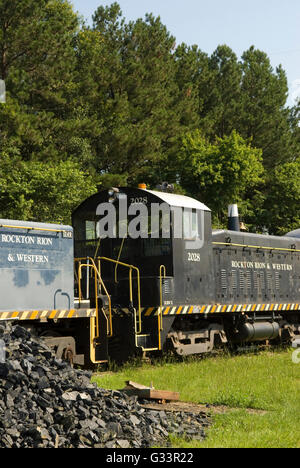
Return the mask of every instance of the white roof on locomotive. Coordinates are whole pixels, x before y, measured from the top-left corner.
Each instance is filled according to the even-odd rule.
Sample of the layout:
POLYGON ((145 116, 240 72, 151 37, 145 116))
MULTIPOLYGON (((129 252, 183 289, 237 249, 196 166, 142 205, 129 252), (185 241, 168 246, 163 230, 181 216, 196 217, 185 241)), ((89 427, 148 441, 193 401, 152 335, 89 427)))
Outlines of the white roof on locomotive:
POLYGON ((159 198, 164 202, 170 205, 170 206, 194 209, 211 212, 209 211, 212 211, 205 205, 197 200, 187 196, 174 194, 165 192, 153 191, 149 190, 145 190, 145 192, 151 193, 159 198))
POLYGON ((300 238, 300 229, 297 229, 297 230, 290 232, 285 235, 285 237, 291 237, 300 238))

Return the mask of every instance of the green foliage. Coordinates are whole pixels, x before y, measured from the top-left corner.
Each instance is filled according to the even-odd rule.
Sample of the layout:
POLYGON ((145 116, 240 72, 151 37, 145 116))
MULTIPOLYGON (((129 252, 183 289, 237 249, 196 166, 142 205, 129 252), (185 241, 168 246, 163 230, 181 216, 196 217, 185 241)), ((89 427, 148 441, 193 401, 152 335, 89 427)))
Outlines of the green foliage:
POLYGON ((127 181, 128 175, 126 174, 102 174, 99 178, 99 186, 102 190, 107 189, 114 187, 124 187, 127 185, 127 181))
POLYGON ((125 185, 135 186, 142 181, 153 187, 164 181, 175 184, 177 193, 187 193, 200 199, 213 209, 215 226, 222 226, 227 203, 239 202, 241 212, 249 226, 260 229, 265 226, 274 232, 293 229, 299 222, 298 193, 289 176, 292 169, 297 174, 300 151, 299 103, 290 109, 286 107, 288 87, 285 73, 280 66, 274 71, 266 54, 252 47, 239 58, 227 45, 219 45, 211 57, 194 45, 178 44, 159 17, 149 14, 135 21, 126 22, 118 3, 99 7, 94 14, 92 27, 86 26, 74 11, 69 0, 0 0, 0 79, 6 79, 7 103, 0 106, 0 136, 1 210, 7 216, 56 221, 69 219, 72 206, 90 191, 77 185, 83 183, 87 187, 125 185), (47 186, 47 191, 38 192, 38 181, 47 186), (78 187, 78 196, 72 195, 73 179, 78 187), (268 176, 263 175, 262 162, 268 176), (46 185, 46 175, 52 183, 46 185), (290 206, 287 216, 284 208, 290 206))
POLYGON ((234 130, 229 137, 217 138, 214 144, 210 143, 198 131, 186 135, 183 139, 182 149, 179 158, 180 164, 181 184, 187 191, 197 198, 202 200, 222 219, 226 212, 229 204, 245 201, 245 195, 262 181, 264 172, 262 161, 262 151, 252 147, 240 136, 234 130))
POLYGON ((0 214, 2 218, 28 220, 43 222, 48 222, 70 224, 72 211, 86 198, 96 192, 96 188, 92 178, 81 171, 76 163, 69 161, 59 163, 53 166, 38 161, 26 162, 22 161, 18 156, 13 156, 6 153, 2 153, 0 173, 0 202, 1 210, 0 214))
POLYGON ((130 184, 147 175, 151 166, 162 159, 171 146, 170 142, 182 131, 180 120, 183 112, 186 96, 179 91, 175 78, 174 59, 172 53, 175 41, 161 21, 150 14, 146 16, 145 20, 139 19, 135 22, 125 23, 117 3, 109 7, 99 7, 94 16, 94 31, 99 32, 103 40, 103 55, 105 59, 104 66, 98 68, 96 82, 101 83, 100 90, 103 105, 99 111, 105 129, 97 142, 97 169, 115 173, 128 173, 130 184))
POLYGON ((286 163, 275 168, 274 172, 269 175, 269 185, 271 188, 266 201, 266 213, 265 217, 266 225, 269 226, 270 233, 282 235, 288 232, 299 228, 300 224, 300 158, 297 158, 295 161, 286 163))
POLYGON ((214 139, 215 135, 222 137, 230 134, 233 130, 237 128, 237 117, 242 114, 241 92, 242 70, 241 64, 238 62, 237 57, 231 49, 227 45, 222 45, 217 48, 208 61, 208 74, 206 79, 206 83, 200 82, 200 90, 204 100, 203 108, 201 113, 204 121, 203 128, 208 136, 214 139))
POLYGON ((267 168, 273 167, 293 157, 293 144, 292 133, 289 124, 289 109, 285 107, 288 95, 288 87, 287 78, 285 73, 281 66, 277 67, 275 73, 270 64, 270 60, 264 52, 257 50, 252 46, 249 50, 244 53, 242 57, 242 64, 243 76, 241 88, 241 97, 243 105, 243 112, 240 117, 240 122, 236 127, 243 137, 253 139, 253 144, 263 150, 264 164, 267 168))

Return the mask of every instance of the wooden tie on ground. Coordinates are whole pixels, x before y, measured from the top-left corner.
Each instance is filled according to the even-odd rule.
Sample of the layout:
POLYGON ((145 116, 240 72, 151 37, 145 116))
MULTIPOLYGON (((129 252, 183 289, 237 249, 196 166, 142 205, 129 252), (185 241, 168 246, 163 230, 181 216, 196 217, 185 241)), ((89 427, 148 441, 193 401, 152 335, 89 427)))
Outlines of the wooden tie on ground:
POLYGON ((136 395, 140 399, 155 400, 164 403, 167 401, 180 401, 180 393, 176 392, 161 390, 156 390, 153 386, 149 387, 130 381, 126 381, 127 386, 123 389, 127 394, 132 395, 136 395))

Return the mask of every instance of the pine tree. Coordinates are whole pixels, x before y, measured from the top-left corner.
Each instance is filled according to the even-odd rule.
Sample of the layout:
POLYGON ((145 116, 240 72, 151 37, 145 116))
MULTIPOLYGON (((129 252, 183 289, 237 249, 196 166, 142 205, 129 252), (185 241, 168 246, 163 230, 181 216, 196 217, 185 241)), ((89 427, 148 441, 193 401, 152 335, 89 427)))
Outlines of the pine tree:
POLYGON ((79 28, 79 21, 70 4, 64 0, 0 0, 0 70, 1 76, 6 82, 8 102, 7 107, 11 115, 10 121, 15 121, 12 126, 7 125, 2 112, 0 116, 0 129, 3 141, 12 138, 17 144, 23 159, 29 160, 34 158, 49 161, 59 160, 70 156, 69 142, 76 131, 76 123, 73 115, 72 94, 74 88, 73 77, 75 54, 73 44, 74 38, 79 28))
POLYGON ((98 91, 100 96, 99 109, 99 117, 104 123, 105 130, 96 143, 98 171, 126 174, 129 182, 134 183, 142 178, 146 181, 160 181, 161 168, 165 167, 168 156, 174 152, 179 136, 184 132, 196 115, 190 101, 190 95, 185 85, 181 86, 175 81, 178 70, 174 53, 175 41, 161 21, 150 14, 134 22, 125 23, 119 6, 114 4, 110 7, 100 7, 94 15, 94 30, 100 33, 103 40, 103 54, 105 61, 99 71, 98 80, 101 84, 98 91))
POLYGON ((202 122, 201 127, 207 136, 213 140, 215 136, 222 137, 230 134, 233 130, 237 128, 237 121, 241 112, 241 87, 242 71, 236 55, 228 46, 224 45, 218 47, 209 59, 208 64, 208 73, 202 77, 199 83, 200 91, 204 101, 201 113, 202 122))
POLYGON ((288 94, 288 87, 286 75, 281 66, 274 71, 270 64, 270 60, 264 52, 257 50, 252 46, 249 50, 244 53, 242 57, 242 61, 243 77, 241 91, 242 91, 243 111, 240 117, 240 121, 236 128, 244 138, 251 138, 254 146, 262 148, 265 167, 270 168, 287 160, 291 157, 292 147, 293 147, 292 136, 289 124, 289 110, 285 107, 288 94))

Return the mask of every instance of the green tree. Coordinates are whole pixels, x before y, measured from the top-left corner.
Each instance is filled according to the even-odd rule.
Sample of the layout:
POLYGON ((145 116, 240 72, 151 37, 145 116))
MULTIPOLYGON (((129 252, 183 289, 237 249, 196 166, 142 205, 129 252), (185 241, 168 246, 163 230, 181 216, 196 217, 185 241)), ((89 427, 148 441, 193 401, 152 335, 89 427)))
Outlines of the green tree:
MULTIPOLYGON (((72 36, 77 29, 78 20, 69 2, 65 0, 0 0, 0 68, 2 79, 7 79, 12 71, 20 77, 25 73, 34 78, 35 83, 38 80, 44 81, 45 86, 41 89, 31 89, 32 93, 45 95, 51 91, 50 85, 59 91, 60 85, 60 72, 65 74, 68 62, 72 36), (53 71, 50 78, 46 75, 50 67, 53 71)), ((19 90, 24 89, 26 83, 18 81, 18 76, 14 76, 19 90)), ((60 93, 57 92, 57 99, 60 93)))
POLYGON ((300 156, 300 99, 298 99, 297 103, 290 109, 289 122, 292 133, 293 152, 291 156, 291 161, 293 161, 299 158, 300 156))
POLYGON ((69 2, 64 0, 0 0, 0 76, 5 79, 7 90, 7 104, 0 106, 0 216, 43 221, 64 222, 70 221, 71 209, 84 198, 95 191, 95 183, 85 175, 84 167, 91 158, 91 150, 83 107, 77 99, 79 91, 75 73, 75 41, 79 28, 79 21, 69 2))
POLYGON ((167 155, 175 151, 178 138, 187 128, 192 119, 189 108, 190 96, 185 87, 181 88, 176 82, 176 62, 174 54, 175 40, 158 18, 150 14, 146 15, 145 20, 139 19, 134 22, 125 23, 119 5, 115 3, 109 7, 99 7, 94 16, 94 30, 99 32, 102 38, 103 54, 105 62, 94 75, 100 85, 98 89, 100 101, 98 118, 103 122, 104 131, 96 141, 97 165, 97 172, 111 172, 115 174, 128 174, 128 182, 133 184, 142 179, 146 181, 159 179, 160 167, 164 166, 167 155))
POLYGON ((207 73, 208 63, 208 58, 207 54, 203 52, 195 45, 190 47, 183 43, 178 46, 175 51, 173 56, 175 61, 175 79, 179 92, 180 101, 182 109, 181 112, 181 124, 185 126, 185 128, 190 130, 198 128, 200 124, 200 113, 203 107, 203 99, 200 93, 199 80, 207 73))
POLYGON ((86 198, 96 192, 96 188, 94 180, 80 169, 78 165, 70 161, 63 161, 57 164, 51 166, 45 163, 33 161, 29 162, 22 161, 18 155, 7 152, 3 152, 1 156, 0 177, 0 214, 2 218, 29 220, 43 222, 49 222, 70 224, 71 220, 71 214, 75 207, 86 198))
POLYGON ((298 157, 295 161, 286 163, 276 167, 274 171, 269 176, 269 189, 265 204, 264 221, 271 234, 280 235, 286 234, 288 232, 300 228, 300 158, 298 157))
POLYGON ((3 115, 4 110, 0 109, 0 123, 1 141, 12 139, 15 145, 17 142, 23 159, 60 160, 69 157, 71 152, 69 146, 76 131, 78 122, 74 113, 74 108, 72 98, 75 86, 73 79, 75 57, 74 46, 74 39, 79 29, 79 23, 77 15, 73 12, 71 4, 65 0, 0 0, 0 75, 6 82, 8 98, 8 105, 12 114, 16 117, 13 125, 8 125, 3 115))
POLYGON ((266 53, 252 47, 242 55, 242 64, 243 76, 241 88, 241 94, 243 109, 236 126, 237 131, 245 138, 252 138, 253 145, 262 149, 264 162, 265 167, 269 168, 288 160, 293 156, 293 141, 292 134, 289 123, 289 109, 285 107, 288 95, 288 87, 287 78, 285 73, 281 66, 277 67, 274 72, 266 53))
POLYGON ((252 147, 239 135, 234 130, 231 135, 216 139, 215 143, 210 143, 198 132, 188 133, 183 139, 182 150, 179 160, 179 171, 181 184, 186 191, 208 205, 212 210, 214 215, 219 221, 224 222, 226 218, 228 205, 232 203, 240 203, 245 213, 252 201, 248 197, 250 190, 254 195, 256 189, 263 181, 264 173, 261 150, 252 147))
POLYGON ((201 127, 204 131, 212 140, 217 136, 222 138, 226 135, 229 135, 237 126, 238 120, 241 113, 241 91, 242 69, 237 57, 231 49, 225 45, 220 45, 209 58, 208 65, 208 72, 199 82, 200 93, 203 97, 203 108, 200 114, 202 122, 201 127))

